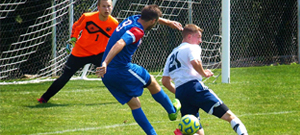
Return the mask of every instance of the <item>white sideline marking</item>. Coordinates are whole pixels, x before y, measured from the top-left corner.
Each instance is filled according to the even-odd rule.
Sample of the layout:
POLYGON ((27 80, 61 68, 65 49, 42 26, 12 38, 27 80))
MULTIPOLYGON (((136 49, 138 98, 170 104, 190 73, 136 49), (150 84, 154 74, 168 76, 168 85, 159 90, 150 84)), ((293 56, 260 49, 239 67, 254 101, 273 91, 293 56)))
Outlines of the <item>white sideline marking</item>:
POLYGON ((104 129, 109 128, 113 128, 126 126, 137 125, 137 123, 132 123, 128 124, 117 124, 108 126, 100 127, 94 127, 86 128, 72 129, 60 131, 48 132, 42 133, 31 134, 29 135, 34 135, 49 134, 60 134, 68 132, 84 131, 93 130, 104 129))
POLYGON ((263 113, 249 114, 247 114, 239 115, 239 117, 247 116, 252 115, 252 116, 255 115, 272 115, 281 114, 294 113, 299 111, 283 111, 281 112, 275 112, 263 113))
MULTIPOLYGON (((63 93, 77 92, 85 92, 98 91, 102 91, 99 89, 94 90, 96 89, 75 89, 73 90, 67 91, 61 90, 60 93, 65 92, 63 93)), ((36 93, 40 93, 42 92, 32 91, 29 91, 25 92, 21 92, 18 94, 29 94, 36 93)))
MULTIPOLYGON (((75 129, 70 129, 61 131, 47 132, 42 133, 28 134, 30 135, 34 135, 51 134, 60 134, 68 132, 86 131, 93 130, 103 129, 112 128, 128 126, 137 125, 137 123, 131 123, 127 124, 117 124, 108 126, 96 127, 91 127, 75 129)), ((276 115, 280 114, 295 113, 299 111, 283 111, 281 112, 275 112, 263 113, 247 114, 239 115, 238 117, 248 116, 261 115, 276 115)), ((153 123, 158 123, 171 122, 169 121, 159 121, 155 122, 150 122, 153 123)), ((211 118, 207 118, 205 119, 209 119, 211 118)), ((178 121, 180 120, 175 120, 178 121)))
MULTIPOLYGON (((19 81, 7 82, 3 81, 5 82, 0 82, 0 85, 5 85, 20 84, 28 84, 39 83, 51 81, 57 80, 55 79, 48 78, 44 79, 37 78, 37 79, 25 81, 19 81)), ((69 80, 80 80, 95 81, 100 81, 103 79, 99 78, 88 78, 84 77, 86 78, 77 77, 73 77, 69 80)))

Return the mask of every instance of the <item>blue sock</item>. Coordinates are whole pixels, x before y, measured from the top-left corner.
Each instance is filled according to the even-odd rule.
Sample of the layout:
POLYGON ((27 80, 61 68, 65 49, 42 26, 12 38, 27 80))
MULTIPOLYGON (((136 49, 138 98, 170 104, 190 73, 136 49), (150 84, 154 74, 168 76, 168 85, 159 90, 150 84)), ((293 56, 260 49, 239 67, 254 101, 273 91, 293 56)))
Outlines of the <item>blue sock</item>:
POLYGON ((135 120, 144 131, 147 135, 157 135, 154 129, 146 117, 142 109, 141 108, 137 108, 139 109, 132 110, 132 114, 135 120))
POLYGON ((159 103, 163 106, 168 113, 168 114, 175 113, 176 111, 173 105, 168 96, 163 90, 162 88, 161 91, 157 93, 152 95, 153 98, 159 103))

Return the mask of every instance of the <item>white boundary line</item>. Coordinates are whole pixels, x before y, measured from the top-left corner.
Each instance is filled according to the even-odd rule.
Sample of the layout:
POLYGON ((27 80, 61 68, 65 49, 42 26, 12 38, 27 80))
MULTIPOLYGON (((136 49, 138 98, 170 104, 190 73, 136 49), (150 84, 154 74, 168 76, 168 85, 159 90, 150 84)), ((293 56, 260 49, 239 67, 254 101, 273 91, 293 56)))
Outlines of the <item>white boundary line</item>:
MULTIPOLYGON (((67 91, 63 90, 59 91, 60 93, 64 93, 79 92, 89 92, 98 91, 102 91, 100 88, 98 89, 76 89, 67 91)), ((36 91, 24 91, 22 92, 18 92, 18 94, 29 94, 40 93, 42 92, 36 91)))
MULTIPOLYGON (((57 79, 58 78, 54 79, 48 78, 44 79, 38 78, 36 79, 24 81, 19 81, 7 82, 3 81, 5 82, 0 82, 0 85, 5 85, 20 84, 28 84, 39 83, 53 81, 57 79)), ((101 78, 85 78, 77 77, 73 77, 69 80, 80 80, 95 81, 102 81, 101 78)))
MULTIPOLYGON (((71 129, 59 131, 47 132, 42 133, 28 134, 31 135, 35 135, 52 134, 60 134, 69 132, 86 131, 94 130, 105 129, 111 128, 122 127, 128 126, 137 125, 137 123, 131 123, 127 124, 118 124, 106 126, 99 127, 95 127, 79 128, 71 129)), ((247 114, 240 115, 237 117, 249 116, 266 115, 277 115, 291 113, 295 113, 299 111, 283 111, 281 112, 273 112, 263 113, 247 114)), ((150 122, 153 123, 160 123, 171 122, 169 121, 159 121, 155 122, 150 122)), ((206 119, 211 119, 209 118, 203 118, 206 119)), ((174 122, 178 121, 180 120, 177 120, 174 122)))
POLYGON ((48 132, 43 133, 29 134, 32 135, 36 135, 51 134, 60 134, 70 132, 85 131, 93 130, 104 129, 111 128, 122 127, 126 126, 137 125, 137 123, 132 123, 128 124, 117 124, 108 126, 98 127, 90 127, 86 128, 72 129, 60 131, 48 132))

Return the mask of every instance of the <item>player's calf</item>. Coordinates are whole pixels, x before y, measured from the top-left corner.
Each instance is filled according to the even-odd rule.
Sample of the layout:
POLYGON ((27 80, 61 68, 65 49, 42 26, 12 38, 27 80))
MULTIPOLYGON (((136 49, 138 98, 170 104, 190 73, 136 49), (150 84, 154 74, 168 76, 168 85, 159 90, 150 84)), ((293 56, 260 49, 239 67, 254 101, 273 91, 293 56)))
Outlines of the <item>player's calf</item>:
POLYGON ((230 122, 231 126, 235 132, 239 135, 248 135, 246 128, 242 122, 241 122, 239 118, 235 117, 237 118, 235 118, 230 122))

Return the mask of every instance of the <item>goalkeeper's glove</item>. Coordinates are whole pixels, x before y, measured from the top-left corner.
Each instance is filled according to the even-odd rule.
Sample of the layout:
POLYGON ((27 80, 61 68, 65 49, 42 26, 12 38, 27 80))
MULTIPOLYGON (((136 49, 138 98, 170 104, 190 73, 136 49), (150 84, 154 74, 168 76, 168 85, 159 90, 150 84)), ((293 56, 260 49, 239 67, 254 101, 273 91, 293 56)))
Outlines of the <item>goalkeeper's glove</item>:
POLYGON ((75 45, 76 41, 76 38, 74 37, 70 39, 67 43, 66 47, 66 51, 69 55, 71 53, 72 49, 75 45))

